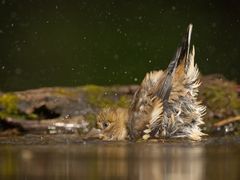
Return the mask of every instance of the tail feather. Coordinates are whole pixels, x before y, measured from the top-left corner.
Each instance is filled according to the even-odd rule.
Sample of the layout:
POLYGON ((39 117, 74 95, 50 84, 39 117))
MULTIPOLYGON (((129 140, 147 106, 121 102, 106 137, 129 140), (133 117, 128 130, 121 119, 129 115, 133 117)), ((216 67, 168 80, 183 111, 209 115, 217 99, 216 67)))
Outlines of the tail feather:
POLYGON ((176 53, 173 59, 168 66, 166 73, 166 75, 162 82, 161 82, 159 90, 158 90, 156 95, 161 98, 164 104, 165 107, 167 103, 171 92, 172 86, 172 80, 176 70, 179 64, 184 63, 185 71, 186 73, 189 65, 189 56, 190 44, 192 29, 192 25, 191 23, 188 27, 187 32, 183 37, 180 45, 177 49, 176 53))
POLYGON ((179 59, 181 51, 181 48, 182 47, 178 48, 175 56, 171 62, 170 63, 167 69, 166 77, 163 80, 160 86, 159 92, 158 90, 157 92, 157 96, 161 98, 164 103, 168 101, 170 94, 172 86, 172 79, 175 72, 176 68, 178 64, 179 59))
POLYGON ((189 60, 190 44, 191 40, 192 28, 193 27, 192 24, 189 24, 186 34, 183 36, 180 47, 181 47, 181 51, 179 59, 179 64, 183 63, 185 68, 185 73, 187 73, 188 68, 189 64, 189 60))

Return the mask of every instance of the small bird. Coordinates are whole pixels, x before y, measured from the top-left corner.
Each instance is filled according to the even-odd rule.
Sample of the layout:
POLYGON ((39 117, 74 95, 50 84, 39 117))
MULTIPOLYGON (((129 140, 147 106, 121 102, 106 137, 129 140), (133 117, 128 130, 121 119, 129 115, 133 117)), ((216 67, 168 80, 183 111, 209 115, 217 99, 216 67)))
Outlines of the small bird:
POLYGON ((192 30, 192 23, 188 27, 187 32, 183 37, 180 46, 178 47, 175 55, 168 66, 166 70, 154 71, 147 73, 141 84, 135 93, 130 108, 128 109, 119 108, 115 109, 108 108, 101 111, 97 117, 97 125, 100 130, 99 138, 106 140, 123 140, 128 139, 135 140, 142 139, 146 140, 151 138, 187 138, 193 140, 201 140, 201 138, 204 134, 199 126, 204 124, 202 117, 204 116, 206 109, 197 98, 198 94, 198 88, 201 84, 199 78, 199 71, 197 66, 194 62, 195 51, 194 46, 190 49, 190 42, 192 30))

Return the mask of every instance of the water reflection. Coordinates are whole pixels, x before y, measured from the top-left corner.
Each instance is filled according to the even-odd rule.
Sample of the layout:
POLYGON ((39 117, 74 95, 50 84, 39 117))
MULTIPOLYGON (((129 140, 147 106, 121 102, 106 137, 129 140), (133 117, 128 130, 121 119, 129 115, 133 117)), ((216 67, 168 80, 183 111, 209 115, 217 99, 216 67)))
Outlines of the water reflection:
POLYGON ((204 161, 203 157, 204 149, 201 147, 183 148, 185 147, 163 147, 155 145, 149 145, 148 148, 134 148, 134 154, 137 154, 136 159, 134 160, 132 165, 134 174, 133 173, 133 177, 139 179, 170 179, 168 180, 175 179, 173 180, 180 179, 194 179, 196 180, 203 179, 203 173, 204 161))
POLYGON ((0 179, 25 179, 36 178, 67 179, 141 179, 162 180, 166 179, 171 180, 191 179, 195 180, 206 179, 240 179, 239 169, 240 165, 240 145, 197 145, 144 143, 128 144, 130 143, 87 143, 85 144, 63 145, 1 145, 0 150, 0 179))

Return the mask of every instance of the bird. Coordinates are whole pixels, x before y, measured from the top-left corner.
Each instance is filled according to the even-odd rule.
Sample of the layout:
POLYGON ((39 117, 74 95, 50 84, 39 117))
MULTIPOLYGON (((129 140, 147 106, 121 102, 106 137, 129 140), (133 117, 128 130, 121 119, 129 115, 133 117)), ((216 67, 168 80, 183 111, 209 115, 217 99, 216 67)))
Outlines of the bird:
POLYGON ((187 31, 184 35, 180 44, 177 49, 176 53, 165 70, 152 71, 146 74, 139 87, 134 94, 130 107, 128 109, 118 108, 105 108, 98 113, 97 118, 97 126, 99 130, 99 139, 110 141, 127 140, 138 140, 177 138, 183 138, 198 141, 206 134, 202 132, 201 125, 204 124, 203 117, 206 111, 206 107, 198 99, 198 89, 201 84, 199 77, 199 70, 197 65, 194 61, 195 55, 195 50, 194 45, 190 49, 190 43, 193 25, 189 24, 187 31))

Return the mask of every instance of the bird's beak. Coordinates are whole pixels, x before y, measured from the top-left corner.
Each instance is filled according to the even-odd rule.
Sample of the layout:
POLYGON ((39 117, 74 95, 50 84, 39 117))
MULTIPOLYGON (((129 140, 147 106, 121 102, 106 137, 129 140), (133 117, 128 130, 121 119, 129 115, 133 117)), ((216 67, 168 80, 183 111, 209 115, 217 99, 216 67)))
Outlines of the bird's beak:
POLYGON ((85 135, 84 139, 88 139, 86 140, 93 139, 99 139, 101 137, 101 133, 102 134, 100 129, 93 128, 85 135))

